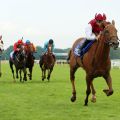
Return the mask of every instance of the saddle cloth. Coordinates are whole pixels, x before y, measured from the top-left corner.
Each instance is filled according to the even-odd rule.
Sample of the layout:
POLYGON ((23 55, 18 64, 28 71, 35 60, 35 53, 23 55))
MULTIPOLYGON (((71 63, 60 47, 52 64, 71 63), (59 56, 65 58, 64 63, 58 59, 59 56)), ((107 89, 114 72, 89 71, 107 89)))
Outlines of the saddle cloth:
POLYGON ((13 50, 10 54, 10 57, 13 61, 13 55, 14 51, 13 50))
POLYGON ((81 40, 76 46, 74 50, 74 53, 75 55, 80 57, 81 59, 84 55, 89 49, 94 42, 96 40, 91 40, 81 51, 80 48, 83 44, 85 42, 86 38, 85 38, 81 40))

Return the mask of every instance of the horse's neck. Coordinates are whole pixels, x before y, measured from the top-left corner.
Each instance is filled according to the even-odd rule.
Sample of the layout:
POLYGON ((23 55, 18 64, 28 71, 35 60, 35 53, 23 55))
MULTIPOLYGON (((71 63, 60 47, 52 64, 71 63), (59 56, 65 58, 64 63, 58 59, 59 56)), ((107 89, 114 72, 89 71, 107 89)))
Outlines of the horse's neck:
POLYGON ((106 44, 105 44, 103 40, 104 38, 103 34, 102 36, 101 34, 100 40, 97 42, 99 42, 97 48, 95 55, 95 61, 102 64, 103 63, 104 63, 108 60, 110 51, 110 47, 106 44))
POLYGON ((48 53, 51 53, 52 46, 50 45, 48 45, 48 53))

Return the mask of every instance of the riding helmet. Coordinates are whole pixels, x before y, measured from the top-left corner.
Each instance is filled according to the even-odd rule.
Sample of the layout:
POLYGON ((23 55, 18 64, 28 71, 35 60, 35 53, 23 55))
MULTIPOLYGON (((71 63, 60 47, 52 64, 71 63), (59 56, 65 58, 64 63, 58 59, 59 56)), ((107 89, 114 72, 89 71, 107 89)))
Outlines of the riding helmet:
POLYGON ((30 40, 26 40, 26 44, 30 44, 30 40))
POLYGON ((53 40, 51 38, 49 41, 49 44, 53 44, 53 40))
POLYGON ((23 42, 20 38, 18 41, 18 44, 22 44, 23 42))

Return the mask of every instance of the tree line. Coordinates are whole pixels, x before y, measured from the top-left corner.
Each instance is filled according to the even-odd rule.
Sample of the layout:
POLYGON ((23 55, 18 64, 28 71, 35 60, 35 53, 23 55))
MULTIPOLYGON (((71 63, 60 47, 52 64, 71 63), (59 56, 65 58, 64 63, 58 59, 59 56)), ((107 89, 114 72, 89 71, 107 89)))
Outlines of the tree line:
MULTIPOLYGON (((8 47, 4 52, 3 50, 3 53, 1 55, 1 59, 4 60, 9 60, 10 53, 13 51, 13 46, 8 47)), ((110 52, 110 58, 113 59, 120 59, 120 48, 119 48, 116 50, 111 49, 110 52)), ((43 52, 43 48, 39 46, 37 46, 36 49, 37 49, 36 53, 34 53, 35 58, 36 58, 38 61, 43 52)), ((55 48, 54 53, 68 53, 70 49, 70 48, 65 49, 55 48)), ((62 55, 61 58, 62 59, 63 59, 62 55)), ((60 59, 60 56, 59 57, 60 59)))

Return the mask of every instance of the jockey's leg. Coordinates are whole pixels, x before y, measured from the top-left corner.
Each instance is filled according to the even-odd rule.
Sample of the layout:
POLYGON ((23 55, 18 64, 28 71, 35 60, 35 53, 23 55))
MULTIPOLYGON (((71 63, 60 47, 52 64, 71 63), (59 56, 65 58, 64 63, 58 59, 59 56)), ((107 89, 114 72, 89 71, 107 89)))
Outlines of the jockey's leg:
POLYGON ((15 60, 15 57, 17 53, 17 51, 14 51, 13 54, 13 60, 15 60))
POLYGON ((80 51, 92 40, 87 40, 87 38, 81 47, 80 46, 80 51))

